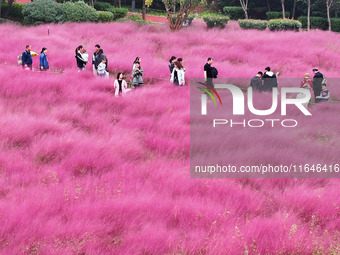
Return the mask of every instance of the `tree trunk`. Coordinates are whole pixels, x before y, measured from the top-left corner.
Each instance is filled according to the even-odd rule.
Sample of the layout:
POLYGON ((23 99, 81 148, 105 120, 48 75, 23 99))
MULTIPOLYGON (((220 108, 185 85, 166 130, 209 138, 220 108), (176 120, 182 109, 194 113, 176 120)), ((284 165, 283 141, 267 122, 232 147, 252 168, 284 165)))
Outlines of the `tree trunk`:
POLYGON ((311 5, 311 0, 307 0, 308 7, 307 12, 307 31, 311 30, 310 29, 310 19, 311 5))
POLYGON ((134 12, 135 10, 135 0, 132 0, 132 2, 131 11, 134 12))
POLYGON ((248 19, 248 14, 247 10, 248 4, 248 0, 240 0, 240 3, 245 14, 245 19, 248 19))
POLYGON ((270 4, 270 0, 266 0, 267 4, 267 9, 270 13, 271 9, 270 4))
POLYGON ((114 7, 117 8, 117 0, 114 0, 114 7))
POLYGON ((293 7, 292 15, 292 19, 295 19, 296 6, 297 0, 294 0, 293 7))
POLYGON ((90 0, 90 6, 94 7, 94 3, 93 0, 90 0))
POLYGON ((1 13, 2 5, 2 1, 0 0, 0 20, 1 18, 1 13))
POLYGON ((338 4, 337 0, 335 0, 334 3, 334 9, 335 13, 333 14, 335 14, 335 18, 338 18, 338 4))
POLYGON ((145 5, 145 0, 143 0, 143 1, 142 5, 143 3, 142 10, 142 17, 144 21, 145 19, 146 10, 145 5))
POLYGON ((327 16, 329 27, 329 31, 331 31, 331 25, 330 12, 330 8, 332 4, 332 1, 334 0, 327 0, 326 2, 327 12, 327 16))
POLYGON ((282 9, 282 13, 283 19, 287 18, 285 16, 285 0, 281 0, 282 9))
POLYGON ((7 11, 6 9, 5 17, 8 17, 10 10, 14 1, 15 0, 8 0, 7 11))
POLYGON ((120 9, 121 7, 121 0, 118 0, 118 5, 120 9))

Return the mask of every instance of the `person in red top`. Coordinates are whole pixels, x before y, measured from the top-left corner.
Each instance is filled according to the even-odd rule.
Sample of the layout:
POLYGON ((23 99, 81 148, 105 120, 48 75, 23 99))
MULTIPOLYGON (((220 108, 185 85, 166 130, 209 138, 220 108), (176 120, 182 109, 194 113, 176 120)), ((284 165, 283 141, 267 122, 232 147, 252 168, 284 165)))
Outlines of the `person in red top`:
POLYGON ((313 83, 311 79, 310 80, 310 76, 309 73, 306 73, 304 79, 301 83, 301 88, 312 89, 313 89, 313 83))

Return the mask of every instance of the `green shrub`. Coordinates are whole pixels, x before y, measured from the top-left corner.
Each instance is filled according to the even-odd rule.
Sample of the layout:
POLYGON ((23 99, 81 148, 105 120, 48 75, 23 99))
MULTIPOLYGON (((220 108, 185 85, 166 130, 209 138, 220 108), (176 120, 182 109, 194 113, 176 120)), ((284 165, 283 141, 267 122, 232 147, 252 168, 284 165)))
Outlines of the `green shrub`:
POLYGON ((268 21, 264 20, 260 20, 242 19, 244 20, 239 19, 238 22, 240 27, 244 29, 251 29, 264 30, 266 29, 268 25, 268 21))
POLYGON ((99 15, 96 10, 85 3, 81 1, 79 1, 74 3, 72 2, 66 2, 62 4, 63 9, 65 13, 65 17, 66 17, 65 21, 82 22, 90 21, 94 22, 98 21, 99 15))
POLYGON ((331 22, 332 31, 336 32, 340 32, 340 18, 333 18, 332 17, 331 22))
POLYGON ((112 6, 110 3, 104 2, 95 2, 94 4, 94 8, 98 11, 110 11, 108 10, 113 7, 112 6))
POLYGON ((24 18, 24 22, 28 24, 35 24, 33 25, 44 23, 55 23, 63 21, 65 18, 63 10, 61 5, 57 3, 53 0, 35 0, 34 2, 26 4, 23 9, 22 12, 24 18))
POLYGON ((299 21, 295 20, 285 19, 273 19, 268 21, 268 27, 271 31, 290 30, 299 31, 299 30, 302 26, 302 25, 299 21))
POLYGON ((203 19, 206 24, 208 28, 218 27, 219 28, 225 28, 225 26, 228 22, 230 20, 228 16, 226 16, 215 14, 204 14, 203 19))
MULTIPOLYGON (((283 15, 282 17, 282 12, 266 12, 266 15, 268 19, 282 19, 283 15)), ((287 18, 289 18, 290 14, 289 12, 285 12, 286 19, 287 18)))
POLYGON ((108 10, 113 13, 114 17, 114 20, 122 19, 122 18, 126 17, 128 10, 127 8, 115 8, 113 7, 108 10))
MULTIPOLYGON (((194 15, 189 15, 184 21, 183 23, 187 23, 189 27, 191 25, 194 18, 194 15)), ((173 15, 172 18, 173 22, 177 19, 177 15, 173 15)))
POLYGON ((243 9, 242 7, 234 6, 225 6, 223 9, 224 13, 232 20, 236 20, 245 18, 245 14, 243 9))
POLYGON ((142 22, 144 21, 140 15, 136 14, 130 14, 132 15, 128 15, 126 18, 126 20, 130 20, 136 22, 142 22))
POLYGON ((97 12, 99 15, 98 21, 101 22, 110 22, 114 20, 114 16, 113 13, 106 11, 97 11, 97 12))
MULTIPOLYGON (((328 22, 327 18, 319 17, 310 17, 310 28, 313 29, 318 29, 327 30, 328 28, 328 22)), ((303 28, 307 28, 307 18, 306 16, 302 16, 297 19, 301 22, 303 28)))

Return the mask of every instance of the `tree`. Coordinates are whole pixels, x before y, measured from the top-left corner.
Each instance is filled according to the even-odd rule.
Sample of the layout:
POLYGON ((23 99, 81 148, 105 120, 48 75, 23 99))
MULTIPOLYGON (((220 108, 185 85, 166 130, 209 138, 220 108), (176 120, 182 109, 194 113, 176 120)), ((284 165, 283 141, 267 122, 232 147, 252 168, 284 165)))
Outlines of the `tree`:
POLYGON ((10 10, 14 2, 14 0, 8 0, 7 11, 6 9, 5 17, 9 17, 8 16, 10 12, 10 10))
POLYGON ((174 17, 173 19, 173 14, 175 14, 174 7, 172 6, 176 5, 176 1, 174 0, 163 0, 167 14, 167 17, 169 24, 171 30, 177 30, 181 29, 183 22, 188 16, 189 15, 192 4, 192 0, 179 0, 179 3, 180 7, 178 12, 175 19, 174 17))
POLYGON ((269 0, 266 0, 267 6, 267 11, 270 12, 271 11, 270 2, 269 0))
POLYGON ((307 0, 307 7, 308 5, 307 10, 307 31, 311 30, 310 29, 310 19, 311 5, 311 0, 307 0))
POLYGON ((331 24, 330 13, 330 9, 332 5, 333 1, 334 0, 326 0, 327 14, 328 21, 329 27, 329 31, 331 31, 331 24))
POLYGON ((282 10, 283 19, 287 18, 285 16, 285 0, 281 0, 282 10))
POLYGON ((247 12, 248 6, 248 0, 240 0, 241 5, 243 10, 244 10, 245 14, 245 19, 248 19, 248 10, 247 12))
POLYGON ((295 18, 296 6, 297 0, 294 0, 293 5, 292 18, 293 20, 295 18))

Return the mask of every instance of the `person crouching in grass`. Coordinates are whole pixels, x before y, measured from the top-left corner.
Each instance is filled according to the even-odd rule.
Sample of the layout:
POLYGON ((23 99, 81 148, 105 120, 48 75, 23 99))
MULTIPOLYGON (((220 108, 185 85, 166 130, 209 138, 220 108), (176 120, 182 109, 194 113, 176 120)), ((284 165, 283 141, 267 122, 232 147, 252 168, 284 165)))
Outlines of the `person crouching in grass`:
POLYGON ((43 47, 41 52, 40 59, 40 70, 45 71, 49 69, 49 64, 47 58, 47 48, 44 47, 44 49, 43 47))
POLYGON ((97 68, 97 72, 100 77, 106 77, 108 78, 109 76, 109 74, 106 70, 106 58, 103 58, 101 62, 98 66, 97 68))

